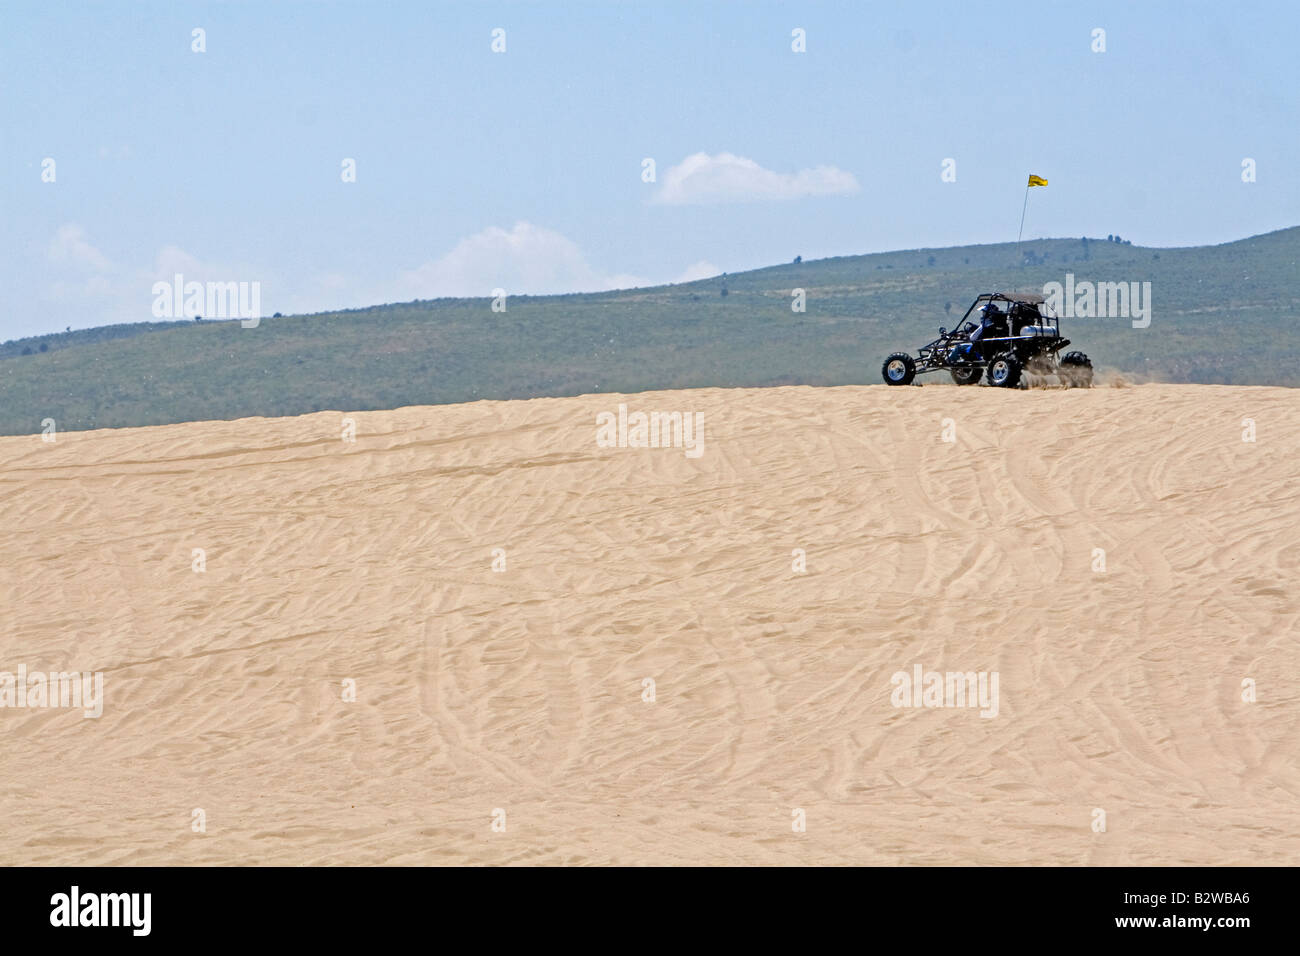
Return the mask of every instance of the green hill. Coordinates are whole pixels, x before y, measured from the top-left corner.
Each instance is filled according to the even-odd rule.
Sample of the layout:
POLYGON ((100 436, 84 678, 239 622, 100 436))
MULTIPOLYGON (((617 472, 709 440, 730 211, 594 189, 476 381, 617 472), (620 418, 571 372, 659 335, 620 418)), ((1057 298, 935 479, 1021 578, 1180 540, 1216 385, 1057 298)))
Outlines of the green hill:
POLYGON ((876 383, 884 354, 928 342, 941 324, 953 325, 978 292, 1002 289, 1039 289, 1049 281, 1150 282, 1153 307, 1150 328, 1135 330, 1127 319, 1065 319, 1062 331, 1100 367, 1146 381, 1300 386, 1300 349, 1291 327, 1300 316, 1300 226, 1219 246, 1155 249, 1094 239, 1053 239, 1022 243, 1018 267, 1015 244, 913 250, 788 264, 688 284, 594 294, 509 298, 506 313, 492 313, 489 299, 438 299, 340 312, 266 319, 254 330, 235 322, 172 322, 114 326, 6 342, 0 349, 0 434, 37 433, 44 418, 54 418, 61 430, 299 414, 326 409, 367 410, 409 405, 710 386, 830 385, 876 383), (806 312, 791 311, 794 288, 806 290, 806 312))

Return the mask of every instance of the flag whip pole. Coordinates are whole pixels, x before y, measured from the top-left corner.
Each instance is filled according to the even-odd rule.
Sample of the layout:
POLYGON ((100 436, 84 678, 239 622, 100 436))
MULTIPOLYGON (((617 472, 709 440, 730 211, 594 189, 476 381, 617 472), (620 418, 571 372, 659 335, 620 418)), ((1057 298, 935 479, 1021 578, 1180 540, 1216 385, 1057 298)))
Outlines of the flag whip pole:
POLYGON ((1023 228, 1027 206, 1027 202, 1028 192, 1030 187, 1027 184, 1025 192, 1024 202, 1022 206, 1022 217, 1018 234, 1017 243, 1017 265, 1021 265, 1020 254, 1020 245, 1023 232, 1023 228))

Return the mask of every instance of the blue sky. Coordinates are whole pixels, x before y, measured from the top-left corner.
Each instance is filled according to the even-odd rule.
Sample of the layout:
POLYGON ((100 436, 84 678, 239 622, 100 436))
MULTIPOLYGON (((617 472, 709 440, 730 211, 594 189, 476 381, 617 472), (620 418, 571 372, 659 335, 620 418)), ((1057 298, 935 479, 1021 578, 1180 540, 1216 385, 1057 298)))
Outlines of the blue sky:
POLYGON ((1014 240, 1028 173, 1051 180, 1031 195, 1025 237, 1121 234, 1135 243, 1168 246, 1222 242, 1300 223, 1300 12, 1294 3, 672 3, 7 3, 0 28, 0 197, 5 221, 0 338, 151 318, 152 283, 181 271, 189 281, 260 281, 262 312, 304 312, 448 295, 584 290, 669 281, 804 259, 904 248, 1014 240), (356 159, 356 183, 340 180, 343 158, 356 159), (1255 159, 1257 182, 1241 182, 1242 159, 1255 159), (193 28, 206 30, 206 53, 191 52, 193 28), (956 160, 956 183, 940 181, 944 159, 956 160), (493 28, 505 29, 506 52, 491 52, 493 28), (793 29, 806 30, 806 53, 791 51, 793 29), (1106 30, 1106 52, 1092 52, 1094 27, 1106 30), (655 159, 657 182, 641 181, 645 157, 655 159), (43 159, 55 159, 55 182, 41 182, 43 159))

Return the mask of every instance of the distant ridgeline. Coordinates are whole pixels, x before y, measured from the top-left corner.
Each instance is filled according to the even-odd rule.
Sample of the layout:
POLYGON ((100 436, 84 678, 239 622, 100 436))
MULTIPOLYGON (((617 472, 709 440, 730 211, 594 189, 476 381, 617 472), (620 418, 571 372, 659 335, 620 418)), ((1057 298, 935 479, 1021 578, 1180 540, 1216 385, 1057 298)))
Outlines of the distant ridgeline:
POLYGON ((564 296, 509 296, 493 310, 493 299, 440 299, 313 315, 262 318, 255 328, 238 321, 172 321, 110 326, 23 339, 0 344, 0 434, 38 434, 44 419, 53 418, 60 430, 298 414, 328 409, 355 411, 412 405, 690 387, 877 384, 881 359, 891 351, 917 348, 959 318, 980 291, 1093 289, 1102 303, 1104 290, 1139 289, 1144 317, 1140 322, 1088 308, 1062 310, 1062 332, 1091 356, 1099 371, 1116 370, 1138 381, 1300 386, 1300 344, 1285 332, 1300 315, 1300 226, 1216 246, 1156 250, 1117 239, 1053 239, 801 261, 679 285, 564 296))

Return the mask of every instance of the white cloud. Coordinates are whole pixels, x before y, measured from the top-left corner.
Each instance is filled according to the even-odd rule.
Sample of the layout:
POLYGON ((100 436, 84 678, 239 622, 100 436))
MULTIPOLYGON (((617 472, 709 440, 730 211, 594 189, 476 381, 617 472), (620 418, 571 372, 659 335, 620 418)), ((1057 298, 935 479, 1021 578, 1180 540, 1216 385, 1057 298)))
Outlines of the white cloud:
POLYGON ((104 272, 111 266, 108 258, 89 241, 83 227, 75 224, 66 224, 58 228, 55 236, 48 246, 47 254, 51 261, 97 272, 104 272))
POLYGON ((221 278, 217 276, 208 276, 211 266, 206 266, 193 255, 175 246, 168 245, 160 249, 156 255, 152 275, 156 280, 171 281, 175 273, 185 274, 187 281, 206 281, 221 278))
POLYGON ((791 173, 780 173, 760 167, 754 160, 728 153, 713 155, 701 152, 687 157, 664 174, 661 186, 654 198, 655 202, 675 205, 782 200, 819 196, 854 194, 861 189, 853 174, 831 166, 820 166, 791 173))
POLYGON ((417 298, 488 296, 496 288, 503 288, 510 294, 545 294, 600 291, 649 285, 649 281, 633 275, 601 273, 589 263, 576 243, 557 232, 522 221, 508 231, 499 227, 491 227, 460 241, 445 255, 406 273, 402 278, 403 289, 417 298))
POLYGON ((132 291, 142 287, 150 290, 156 281, 172 282, 176 274, 182 275, 185 282, 209 282, 258 281, 264 316, 279 311, 285 314, 303 314, 374 305, 387 301, 381 292, 372 291, 347 275, 331 272, 287 273, 249 264, 202 259, 175 245, 167 245, 157 251, 152 268, 141 272, 130 280, 132 291), (286 281, 285 274, 293 276, 286 281))
POLYGON ((79 318, 82 326, 104 325, 119 322, 153 321, 154 282, 171 282, 176 274, 181 274, 186 282, 231 281, 259 281, 265 305, 268 293, 280 288, 274 277, 244 265, 204 260, 172 244, 158 249, 151 266, 122 264, 111 260, 93 244, 85 229, 74 223, 59 228, 47 248, 47 258, 58 267, 52 269, 43 293, 45 300, 57 306, 63 316, 79 318))
POLYGON ((149 262, 117 263, 98 249, 85 229, 73 223, 60 227, 45 248, 51 270, 40 297, 60 315, 59 324, 102 325, 116 322, 153 321, 154 282, 171 282, 177 273, 187 282, 259 281, 263 313, 301 314, 444 296, 486 297, 499 286, 512 295, 588 292, 645 287, 666 282, 684 283, 719 275, 722 270, 707 260, 696 261, 675 277, 647 278, 634 274, 602 272, 591 264, 576 243, 559 233, 523 221, 508 229, 492 227, 457 242, 447 254, 406 273, 382 279, 329 271, 302 272, 270 270, 239 262, 210 259, 169 243, 158 248, 149 262))
POLYGON ((721 275, 722 270, 710 262, 703 259, 687 267, 680 276, 672 281, 676 284, 692 282, 721 275))

